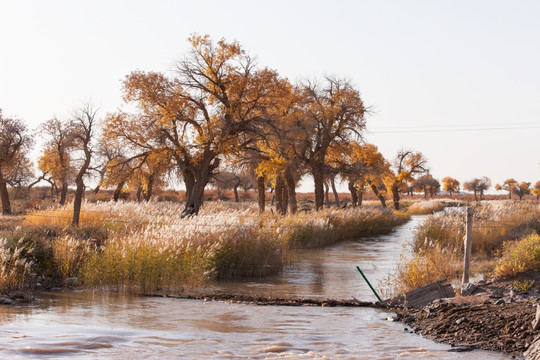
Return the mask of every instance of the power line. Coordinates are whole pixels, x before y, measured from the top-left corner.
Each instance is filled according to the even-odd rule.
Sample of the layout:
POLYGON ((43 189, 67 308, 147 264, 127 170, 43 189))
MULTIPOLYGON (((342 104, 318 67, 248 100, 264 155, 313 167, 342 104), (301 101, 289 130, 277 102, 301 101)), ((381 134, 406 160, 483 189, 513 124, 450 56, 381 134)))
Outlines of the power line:
POLYGON ((472 128, 462 128, 430 129, 405 130, 394 130, 372 131, 367 130, 370 134, 381 134, 404 133, 426 133, 449 132, 456 132, 479 131, 487 131, 510 130, 519 130, 540 129, 540 125, 536 126, 528 126, 496 127, 472 128))

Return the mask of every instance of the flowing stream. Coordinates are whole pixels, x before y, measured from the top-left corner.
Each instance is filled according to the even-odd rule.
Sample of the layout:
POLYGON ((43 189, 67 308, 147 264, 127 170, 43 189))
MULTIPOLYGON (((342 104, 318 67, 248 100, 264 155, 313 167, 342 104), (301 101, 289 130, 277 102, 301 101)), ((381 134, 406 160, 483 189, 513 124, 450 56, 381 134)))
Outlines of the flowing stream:
MULTIPOLYGON (((507 359, 511 357, 491 352, 477 351, 463 354, 448 351, 450 346, 436 343, 404 330, 404 324, 384 321, 392 313, 370 308, 264 306, 166 298, 149 298, 110 293, 86 291, 66 291, 41 294, 37 302, 24 306, 0 306, 0 358, 16 359, 76 357, 90 359, 167 359, 172 358, 195 359, 419 359, 507 359)), ((297 253, 297 264, 277 276, 254 282, 243 282, 220 284, 207 291, 282 297, 316 297, 340 299, 377 300, 354 266, 359 265, 375 286, 392 273, 402 251, 402 245, 410 238, 412 230, 423 217, 416 217, 389 235, 348 241, 323 249, 301 251, 297 253)))

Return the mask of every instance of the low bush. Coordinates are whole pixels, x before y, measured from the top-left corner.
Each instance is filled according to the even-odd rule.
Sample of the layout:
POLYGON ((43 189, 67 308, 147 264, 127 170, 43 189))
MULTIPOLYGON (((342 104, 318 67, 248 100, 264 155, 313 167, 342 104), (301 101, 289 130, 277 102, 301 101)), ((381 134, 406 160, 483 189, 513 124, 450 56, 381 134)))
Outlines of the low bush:
POLYGON ((506 277, 513 277, 520 273, 532 270, 535 271, 540 271, 540 235, 536 234, 533 234, 518 241, 509 241, 504 243, 503 247, 502 256, 498 263, 495 272, 496 275, 506 277))

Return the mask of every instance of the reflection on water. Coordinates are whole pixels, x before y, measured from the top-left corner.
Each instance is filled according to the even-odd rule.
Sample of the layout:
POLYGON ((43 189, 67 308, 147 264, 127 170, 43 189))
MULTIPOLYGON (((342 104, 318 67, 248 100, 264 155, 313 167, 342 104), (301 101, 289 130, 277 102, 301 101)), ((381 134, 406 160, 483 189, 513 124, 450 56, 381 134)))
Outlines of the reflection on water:
MULTIPOLYGON (((22 307, 0 306, 0 358, 56 358, 70 356, 89 359, 118 359, 135 358, 166 359, 173 358, 202 359, 392 359, 396 358, 415 359, 422 358, 461 359, 463 354, 448 352, 449 346, 438 344, 405 331, 403 324, 382 321, 389 315, 379 310, 367 308, 295 307, 261 306, 164 298, 148 298, 84 291, 43 294, 37 303, 22 307)), ((343 243, 324 250, 307 251, 300 254, 303 258, 298 266, 260 285, 256 283, 226 284, 220 287, 222 291, 237 289, 247 292, 278 296, 287 295, 372 299, 353 266, 360 265, 369 277, 375 281, 387 275, 401 251, 401 242, 405 240, 403 228, 392 235, 375 239, 343 243)), ((507 359, 503 355, 480 351, 466 354, 468 358, 483 359, 507 359)))

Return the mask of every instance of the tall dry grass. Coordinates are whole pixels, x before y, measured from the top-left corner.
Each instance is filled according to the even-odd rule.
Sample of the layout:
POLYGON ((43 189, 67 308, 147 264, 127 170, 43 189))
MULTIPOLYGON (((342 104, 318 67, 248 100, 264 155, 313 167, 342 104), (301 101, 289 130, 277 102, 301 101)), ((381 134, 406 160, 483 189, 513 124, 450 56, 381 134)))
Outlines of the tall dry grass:
MULTIPOLYGON (((503 242, 507 240, 515 240, 528 233, 535 232, 540 232, 540 206, 527 202, 505 201, 493 201, 491 202, 484 202, 474 207, 473 216, 472 252, 481 255, 488 255, 501 248, 503 242)), ((459 253, 463 252, 465 229, 465 219, 464 210, 454 208, 450 210, 429 216, 417 229, 413 245, 415 252, 435 244, 441 248, 459 253)))
POLYGON ((429 199, 431 200, 409 201, 405 201, 404 204, 407 210, 406 211, 411 215, 427 215, 442 211, 450 204, 455 204, 453 205, 460 203, 456 200, 450 199, 429 199))
POLYGON ((388 281, 392 294, 396 295, 404 293, 434 282, 439 280, 446 279, 449 281, 460 275, 461 267, 459 256, 454 252, 433 245, 423 249, 418 252, 411 255, 402 255, 394 277, 388 281))
POLYGON ((8 240, 3 237, 0 241, 0 292, 3 293, 15 290, 21 290, 25 287, 27 278, 31 273, 32 261, 28 259, 28 255, 32 254, 33 248, 25 248, 21 242, 17 243, 14 248, 11 247, 8 240))
POLYGON ((25 221, 26 226, 43 227, 59 234, 52 242, 55 269, 63 277, 78 277, 86 286, 113 287, 134 292, 151 292, 171 290, 178 290, 187 285, 201 285, 208 281, 260 277, 279 272, 289 261, 289 250, 293 248, 319 247, 349 238, 390 232, 396 226, 408 220, 408 215, 372 206, 354 209, 326 209, 319 212, 280 216, 268 211, 260 215, 255 203, 206 202, 198 216, 181 219, 182 204, 161 202, 137 203, 125 202, 85 203, 81 215, 81 228, 70 228, 66 226, 72 218, 68 207, 28 214, 25 221), (93 230, 105 232, 96 241, 93 230))

